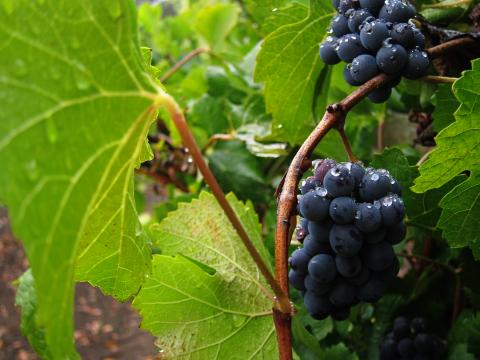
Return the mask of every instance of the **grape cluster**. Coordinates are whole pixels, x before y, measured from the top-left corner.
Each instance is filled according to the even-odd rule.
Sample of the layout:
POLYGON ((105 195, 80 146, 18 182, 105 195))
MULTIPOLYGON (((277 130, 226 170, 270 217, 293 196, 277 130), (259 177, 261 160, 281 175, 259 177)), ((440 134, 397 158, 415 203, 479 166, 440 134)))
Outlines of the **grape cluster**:
POLYGON ((348 318, 351 306, 361 301, 368 302, 375 302, 383 295, 385 284, 395 278, 399 268, 399 262, 391 246, 403 240, 406 231, 403 219, 405 211, 398 182, 384 169, 365 168, 357 163, 337 163, 329 158, 315 163, 314 176, 308 177, 301 186, 298 207, 301 216, 296 235, 298 240, 303 243, 303 247, 295 250, 289 260, 290 267, 289 280, 292 286, 301 291, 306 309, 314 319, 323 319, 330 315, 338 321, 348 318))
POLYGON ((325 63, 333 65, 343 60, 347 63, 344 69, 344 78, 350 85, 357 86, 366 82, 381 72, 394 76, 394 80, 369 94, 369 99, 374 102, 379 103, 386 101, 389 97, 393 87, 397 85, 402 75, 409 79, 417 79, 424 75, 429 65, 429 59, 425 50, 425 38, 418 28, 408 22, 416 13, 415 8, 406 0, 333 0, 333 4, 339 13, 333 19, 331 26, 331 33, 320 46, 320 56, 325 63))
POLYGON ((423 360, 437 360, 444 359, 446 351, 445 344, 437 337, 431 334, 427 333, 427 325, 425 319, 418 317, 414 318, 410 321, 404 317, 397 317, 394 321, 392 331, 387 334, 380 347, 380 360, 408 359, 423 360))

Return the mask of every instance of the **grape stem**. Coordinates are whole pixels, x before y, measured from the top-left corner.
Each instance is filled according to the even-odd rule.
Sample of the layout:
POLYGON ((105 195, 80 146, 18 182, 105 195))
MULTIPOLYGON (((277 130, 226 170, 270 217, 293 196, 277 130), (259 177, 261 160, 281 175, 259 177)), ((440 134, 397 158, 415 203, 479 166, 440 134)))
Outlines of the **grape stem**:
POLYGON ((433 83, 446 84, 450 84, 455 82, 459 78, 453 77, 437 76, 429 75, 427 76, 422 77, 422 80, 428 82, 433 83))
POLYGON ((186 64, 191 60, 197 56, 203 53, 208 53, 211 51, 207 48, 198 48, 193 50, 186 55, 164 74, 160 79, 160 80, 163 84, 165 82, 179 70, 186 64))
MULTIPOLYGON (((275 275, 283 291, 288 293, 288 249, 291 238, 291 217, 296 213, 297 190, 300 179, 306 169, 303 165, 308 161, 316 146, 332 128, 338 128, 344 120, 349 111, 370 93, 389 82, 393 78, 383 73, 376 76, 358 88, 338 103, 328 106, 321 120, 302 145, 294 157, 280 186, 277 190, 278 197, 276 230, 275 235, 275 275)), ((291 319, 287 314, 274 313, 274 317, 281 360, 292 360, 291 319)), ((425 50, 431 59, 442 55, 456 48, 472 44, 476 41, 469 37, 461 37, 425 50)))
POLYGON ((213 173, 212 173, 203 157, 202 153, 189 128, 183 113, 173 98, 165 93, 160 93, 157 101, 159 106, 164 106, 170 115, 181 137, 184 144, 189 150, 199 170, 225 214, 238 234, 250 255, 276 296, 271 296, 274 303, 274 311, 278 313, 292 314, 292 306, 287 292, 282 289, 259 253, 250 239, 243 225, 228 201, 225 196, 213 173))
POLYGON ((400 253, 396 253, 396 256, 403 257, 409 260, 420 260, 437 266, 441 267, 445 269, 456 276, 457 275, 463 270, 460 268, 455 268, 447 264, 437 260, 421 255, 414 254, 400 253))
POLYGON ((340 135, 346 152, 349 158, 350 162, 356 162, 359 160, 358 159, 354 154, 351 146, 347 136, 344 129, 344 127, 343 125, 337 128, 337 129, 340 135))

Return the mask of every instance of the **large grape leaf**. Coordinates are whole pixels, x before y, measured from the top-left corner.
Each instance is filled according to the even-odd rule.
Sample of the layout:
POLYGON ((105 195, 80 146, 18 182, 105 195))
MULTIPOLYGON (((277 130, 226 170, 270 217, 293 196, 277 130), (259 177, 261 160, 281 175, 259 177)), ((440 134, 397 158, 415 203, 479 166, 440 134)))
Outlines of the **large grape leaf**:
POLYGON ((314 105, 314 92, 317 80, 324 66, 318 55, 319 44, 326 35, 326 31, 333 15, 333 10, 330 0, 310 0, 309 16, 302 21, 282 26, 267 36, 257 57, 254 80, 265 83, 264 91, 267 111, 273 115, 272 130, 271 138, 278 141, 287 141, 291 143, 300 143, 306 136, 315 124, 312 112, 314 105))
POLYGON ((439 85, 434 97, 435 109, 433 113, 432 113, 434 129, 438 132, 440 131, 449 125, 455 120, 454 113, 459 106, 459 102, 455 97, 452 92, 452 86, 448 84, 439 85))
POLYGON ((0 1, 0 97, 3 101, 0 116, 0 201, 8 206, 14 231, 24 242, 34 278, 38 304, 34 325, 45 334, 45 342, 52 359, 77 358, 73 343, 72 310, 75 264, 78 268, 77 278, 90 281, 104 290, 123 299, 136 291, 150 265, 149 252, 139 226, 132 194, 133 171, 138 161, 148 155, 145 146, 146 134, 154 115, 158 89, 145 71, 136 38, 135 7, 129 0, 13 1, 0 1))
MULTIPOLYGON (((221 208, 211 194, 201 193, 200 197, 190 203, 180 204, 177 210, 171 213, 159 224, 151 227, 152 236, 163 255, 154 257, 152 274, 141 289, 133 304, 143 316, 142 326, 158 337, 158 344, 168 357, 178 359, 274 359, 278 357, 271 313, 272 301, 267 285, 221 208)), ((247 231, 255 246, 268 264, 269 260, 267 251, 262 243, 259 224, 251 203, 243 204, 230 194, 228 200, 247 231)))
POLYGON ((441 131, 436 138, 437 147, 429 156, 427 160, 419 167, 420 175, 415 181, 415 185, 412 189, 416 192, 423 192, 427 190, 440 187, 451 179, 465 170, 478 171, 480 155, 480 93, 478 89, 480 88, 480 58, 472 62, 472 70, 465 71, 462 77, 453 84, 453 91, 456 97, 460 101, 460 106, 455 114, 456 121, 441 131))

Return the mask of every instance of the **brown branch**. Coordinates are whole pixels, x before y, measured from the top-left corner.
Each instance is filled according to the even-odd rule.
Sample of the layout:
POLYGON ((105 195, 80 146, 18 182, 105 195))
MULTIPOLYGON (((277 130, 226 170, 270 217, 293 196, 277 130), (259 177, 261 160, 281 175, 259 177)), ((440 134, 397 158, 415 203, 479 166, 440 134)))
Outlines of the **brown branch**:
POLYGON ((429 75, 421 78, 421 80, 432 83, 446 84, 450 84, 455 82, 458 78, 453 77, 437 76, 429 75))
MULTIPOLYGON (((288 292, 288 248, 290 240, 290 217, 295 214, 297 189, 299 181, 304 172, 302 165, 306 159, 309 159, 313 151, 322 138, 333 128, 338 127, 349 111, 372 91, 388 83, 393 78, 385 74, 379 74, 358 88, 337 104, 328 106, 322 119, 302 145, 293 159, 286 174, 278 199, 278 206, 275 239, 275 275, 283 291, 288 292)), ((281 360, 292 360, 291 322, 279 316, 274 317, 281 360)), ((469 38, 459 38, 426 50, 430 58, 437 57, 460 46, 468 45, 476 40, 469 38)))
POLYGON ((275 306, 277 311, 288 314, 292 313, 292 308, 287 292, 282 289, 276 280, 261 256, 250 239, 244 227, 231 206, 217 181, 204 159, 200 149, 188 127, 187 123, 183 114, 176 103, 169 97, 165 95, 164 104, 167 108, 178 131, 182 139, 184 144, 189 150, 198 168, 202 174, 206 183, 208 184, 212 192, 241 239, 258 268, 275 294, 275 297, 271 297, 275 300, 275 306))
POLYGON ((178 62, 160 78, 160 80, 163 84, 165 82, 179 70, 187 63, 192 59, 197 56, 203 53, 209 52, 209 49, 205 48, 198 48, 194 50, 193 50, 184 57, 178 62))
POLYGON ((183 183, 176 178, 170 178, 161 174, 151 171, 147 171, 149 170, 141 167, 135 170, 135 172, 149 177, 153 179, 157 182, 163 185, 167 185, 170 183, 174 184, 178 189, 186 193, 190 192, 189 191, 188 186, 183 183))

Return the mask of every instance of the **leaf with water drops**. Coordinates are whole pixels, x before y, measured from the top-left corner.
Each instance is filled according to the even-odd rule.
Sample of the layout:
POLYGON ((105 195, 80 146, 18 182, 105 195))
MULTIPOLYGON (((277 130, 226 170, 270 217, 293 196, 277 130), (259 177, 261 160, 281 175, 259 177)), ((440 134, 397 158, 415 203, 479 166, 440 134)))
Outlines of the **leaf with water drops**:
POLYGON ((315 125, 315 120, 313 115, 315 88, 319 86, 316 82, 324 66, 318 55, 319 44, 323 39, 334 12, 330 0, 311 0, 309 16, 302 21, 282 26, 267 36, 257 57, 255 73, 255 80, 265 84, 264 91, 267 111, 273 115, 271 139, 293 143, 301 143, 315 125))
POLYGON ((154 103, 158 90, 145 71, 136 41, 135 9, 129 0, 103 0, 41 1, 19 0, 0 2, 0 41, 2 52, 0 59, 0 180, 0 201, 8 206, 14 232, 24 243, 35 281, 36 306, 30 329, 41 329, 51 359, 77 358, 73 342, 73 324, 72 313, 74 278, 89 281, 123 300, 136 292, 150 266, 149 248, 139 226, 133 198, 133 171, 140 158, 146 157, 145 139, 154 114, 154 103))
MULTIPOLYGON (((182 204, 161 223, 152 227, 152 235, 163 254, 176 256, 154 256, 152 273, 133 302, 143 317, 142 326, 158 337, 157 343, 168 358, 183 359, 278 359, 273 322, 271 316, 272 301, 268 286, 221 208, 211 194, 202 193, 198 199, 182 204)), ((243 204, 230 194, 227 198, 256 247, 268 264, 269 260, 268 254, 262 243, 258 220, 251 203, 243 204)))

